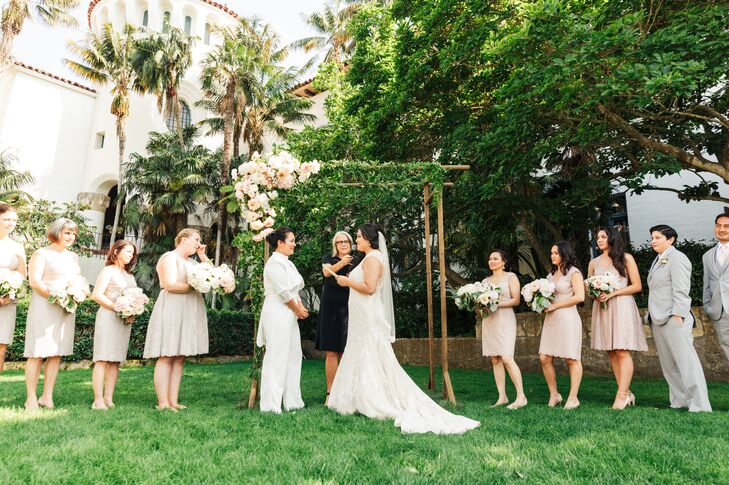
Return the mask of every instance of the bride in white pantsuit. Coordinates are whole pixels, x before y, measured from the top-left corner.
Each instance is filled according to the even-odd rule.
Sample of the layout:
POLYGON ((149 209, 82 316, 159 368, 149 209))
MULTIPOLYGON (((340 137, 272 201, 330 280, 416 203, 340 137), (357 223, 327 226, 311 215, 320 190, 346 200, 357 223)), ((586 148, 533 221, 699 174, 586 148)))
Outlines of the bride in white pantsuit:
POLYGON ((298 293, 304 286, 304 280, 288 257, 294 253, 296 243, 294 234, 290 228, 283 226, 270 234, 265 238, 274 250, 264 269, 264 282, 265 298, 260 318, 256 344, 261 347, 265 345, 266 349, 262 364, 261 379, 260 411, 281 413, 282 403, 284 409, 288 411, 305 407, 301 397, 300 382, 302 355, 300 335, 297 319, 305 319, 308 315, 308 311, 303 305, 298 293))

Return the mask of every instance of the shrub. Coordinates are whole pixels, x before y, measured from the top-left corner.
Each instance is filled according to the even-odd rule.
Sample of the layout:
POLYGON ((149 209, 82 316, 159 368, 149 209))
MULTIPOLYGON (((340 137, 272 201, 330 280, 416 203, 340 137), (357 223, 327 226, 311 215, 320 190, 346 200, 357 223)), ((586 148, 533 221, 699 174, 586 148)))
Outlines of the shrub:
MULTIPOLYGON (((208 310, 208 323, 210 342, 209 355, 250 355, 252 351, 252 321, 250 313, 242 311, 216 310, 208 310)), ((76 313, 76 320, 74 344, 74 355, 64 357, 65 360, 77 361, 84 359, 93 359, 93 342, 94 324, 98 305, 92 301, 86 301, 80 305, 76 313)), ((8 348, 8 360, 23 360, 25 326, 29 299, 27 298, 18 304, 14 342, 8 348)), ((128 355, 128 359, 138 359, 142 358, 148 322, 151 312, 152 304, 145 313, 137 318, 133 324, 128 355)))

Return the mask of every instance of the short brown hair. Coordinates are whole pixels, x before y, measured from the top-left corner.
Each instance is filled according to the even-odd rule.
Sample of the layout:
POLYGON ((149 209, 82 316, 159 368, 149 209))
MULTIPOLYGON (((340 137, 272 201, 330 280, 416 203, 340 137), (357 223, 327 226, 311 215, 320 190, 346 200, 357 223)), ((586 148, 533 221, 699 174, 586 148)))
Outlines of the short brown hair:
POLYGON ((175 238, 175 248, 179 245, 183 238, 187 238, 192 236, 192 235, 196 234, 200 235, 200 231, 196 229, 190 228, 184 228, 179 232, 175 238))
POLYGON ((127 272, 131 272, 137 261, 138 255, 138 249, 135 244, 129 241, 125 240, 117 240, 110 248, 108 252, 106 261, 105 266, 109 266, 117 264, 118 259, 118 255, 121 250, 128 246, 132 246, 134 249, 134 255, 130 262, 123 267, 127 272))
POLYGON ((55 243, 59 242, 62 234, 65 229, 72 229, 78 238, 78 226, 73 220, 66 218, 61 217, 53 221, 49 226, 47 233, 47 237, 50 242, 55 243))

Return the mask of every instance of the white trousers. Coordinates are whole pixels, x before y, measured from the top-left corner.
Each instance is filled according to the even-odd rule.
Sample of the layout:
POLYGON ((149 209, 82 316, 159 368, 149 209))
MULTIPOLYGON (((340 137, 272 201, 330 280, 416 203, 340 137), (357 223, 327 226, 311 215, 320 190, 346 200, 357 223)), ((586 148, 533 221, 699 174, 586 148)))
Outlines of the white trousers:
POLYGON ((262 364, 261 379, 260 410, 266 412, 282 413, 282 406, 286 411, 305 407, 301 395, 300 380, 302 361, 302 352, 299 327, 295 314, 279 300, 267 297, 262 310, 261 319, 261 330, 265 332, 265 341, 266 349, 262 364))
POLYGON ((663 373, 669 387, 670 407, 675 408, 687 408, 692 412, 710 412, 712 409, 709 401, 708 392, 703 369, 693 344, 692 328, 693 322, 693 316, 688 316, 680 326, 672 317, 665 325, 652 325, 652 329, 655 343, 663 373))

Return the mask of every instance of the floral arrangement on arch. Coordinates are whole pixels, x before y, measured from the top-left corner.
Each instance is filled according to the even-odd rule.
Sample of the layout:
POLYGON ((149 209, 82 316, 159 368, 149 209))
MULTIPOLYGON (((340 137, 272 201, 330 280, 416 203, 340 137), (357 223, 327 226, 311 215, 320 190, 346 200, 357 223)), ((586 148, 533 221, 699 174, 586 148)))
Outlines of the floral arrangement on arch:
POLYGON ((301 162, 286 150, 266 157, 256 152, 252 155, 251 160, 240 165, 231 171, 235 192, 235 197, 239 201, 242 213, 251 230, 256 233, 252 239, 257 242, 261 241, 272 232, 277 213, 272 203, 278 196, 278 190, 289 190, 299 183, 305 182, 313 175, 318 173, 321 167, 319 161, 301 162))

